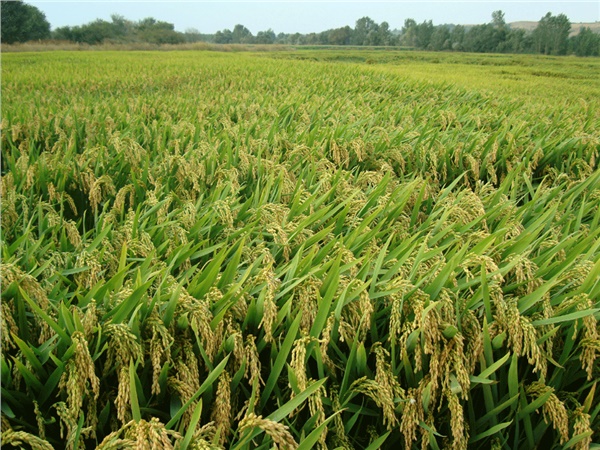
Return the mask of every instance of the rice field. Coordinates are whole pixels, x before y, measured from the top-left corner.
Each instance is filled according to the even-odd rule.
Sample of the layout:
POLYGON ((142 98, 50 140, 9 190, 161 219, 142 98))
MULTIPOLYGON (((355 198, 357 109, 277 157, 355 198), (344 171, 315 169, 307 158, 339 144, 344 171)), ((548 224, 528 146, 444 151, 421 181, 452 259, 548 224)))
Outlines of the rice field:
POLYGON ((203 52, 61 52, 2 54, 2 294, 1 313, 2 445, 30 449, 378 449, 467 449, 600 448, 600 393, 597 388, 600 371, 600 99, 599 59, 309 50, 266 54, 203 52))

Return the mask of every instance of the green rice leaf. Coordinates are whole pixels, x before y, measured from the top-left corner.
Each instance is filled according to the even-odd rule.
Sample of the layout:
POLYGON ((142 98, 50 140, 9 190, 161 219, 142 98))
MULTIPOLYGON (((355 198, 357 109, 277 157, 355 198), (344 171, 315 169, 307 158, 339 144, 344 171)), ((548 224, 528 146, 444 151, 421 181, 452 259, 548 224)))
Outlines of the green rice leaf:
POLYGON ((132 416, 134 421, 139 422, 141 421, 141 415, 137 392, 136 381, 135 381, 137 376, 133 359, 130 360, 129 369, 130 395, 130 399, 132 411, 132 416))
POLYGON ((485 438, 493 435, 510 426, 513 422, 512 420, 508 422, 501 423, 492 427, 485 431, 474 436, 469 439, 469 443, 471 444, 485 438))
POLYGON ((34 312, 40 316, 63 340, 67 345, 71 345, 71 340, 69 335, 65 332, 63 328, 61 327, 44 312, 28 295, 20 286, 19 291, 21 295, 34 312))
POLYGON ((268 400, 270 395, 279 379, 281 373, 290 354, 299 329, 302 314, 301 310, 297 315, 290 327, 282 344, 277 353, 277 356, 273 365, 270 370, 269 376, 266 381, 264 389, 261 396, 261 400, 260 405, 263 409, 268 400))

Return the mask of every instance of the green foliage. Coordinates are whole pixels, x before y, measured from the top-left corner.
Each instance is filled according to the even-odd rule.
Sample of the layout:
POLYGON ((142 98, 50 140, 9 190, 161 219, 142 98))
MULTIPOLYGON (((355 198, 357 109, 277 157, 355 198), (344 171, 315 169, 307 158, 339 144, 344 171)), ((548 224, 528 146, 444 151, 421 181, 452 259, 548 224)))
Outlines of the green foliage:
POLYGON ((375 21, 368 17, 364 17, 356 21, 355 27, 350 36, 350 43, 353 45, 378 46, 385 45, 393 45, 393 37, 389 29, 389 25, 386 21, 378 25, 375 21))
POLYGON ((535 57, 445 55, 443 59, 422 52, 303 52, 269 55, 192 52, 4 54, 3 58, 2 209, 2 445, 28 445, 34 448, 267 448, 538 448, 589 448, 598 438, 600 404, 596 389, 600 348, 600 233, 598 148, 600 141, 600 108, 594 60, 574 71, 564 60, 535 57), (379 64, 364 65, 365 58, 380 58, 379 64), (350 57, 362 64, 339 62, 350 57))
POLYGON ((84 43, 92 45, 107 42, 142 42, 154 44, 176 44, 185 42, 186 38, 184 34, 175 31, 173 24, 157 20, 151 17, 143 19, 137 22, 132 22, 119 15, 113 15, 111 22, 99 19, 83 25, 70 27, 71 26, 60 27, 53 31, 53 37, 56 39, 84 43))
POLYGON ((46 19, 44 14, 37 8, 31 5, 26 4, 19 0, 2 0, 0 5, 1 9, 1 42, 9 44, 34 40, 47 39, 50 35, 50 25, 46 19))
POLYGON ((563 14, 554 17, 550 12, 541 19, 533 33, 520 29, 512 29, 506 23, 502 10, 493 11, 491 23, 471 26, 448 24, 434 26, 431 20, 417 24, 414 19, 406 19, 402 30, 391 30, 388 22, 378 23, 366 16, 357 20, 353 29, 349 26, 306 34, 277 34, 271 29, 260 31, 255 35, 242 24, 236 24, 233 30, 225 29, 214 34, 203 34, 195 29, 188 29, 184 34, 175 30, 173 24, 157 20, 151 17, 135 22, 118 15, 111 16, 112 22, 98 19, 84 25, 59 27, 50 34, 50 26, 40 11, 19 1, 2 1, 3 8, 2 23, 2 41, 9 44, 28 40, 52 38, 59 40, 91 45, 104 44, 135 44, 170 45, 203 41, 218 44, 258 44, 319 45, 375 47, 403 46, 421 50, 446 51, 462 51, 480 53, 539 53, 547 55, 563 55, 568 53, 580 56, 598 56, 600 49, 600 35, 585 27, 577 34, 569 38, 570 20, 563 14))
POLYGON ((544 17, 542 17, 533 33, 533 39, 536 52, 549 55, 564 55, 567 51, 568 39, 571 26, 569 19, 563 14, 554 17, 549 11, 544 17))
POLYGON ((578 56, 600 56, 600 33, 595 33, 588 27, 582 27, 578 34, 570 39, 570 44, 574 53, 578 56))

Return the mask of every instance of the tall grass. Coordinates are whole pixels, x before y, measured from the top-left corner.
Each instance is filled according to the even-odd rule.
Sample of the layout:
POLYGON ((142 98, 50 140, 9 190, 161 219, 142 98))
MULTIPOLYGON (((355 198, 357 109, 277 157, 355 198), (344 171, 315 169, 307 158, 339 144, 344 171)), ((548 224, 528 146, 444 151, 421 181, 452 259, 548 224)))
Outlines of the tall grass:
POLYGON ((443 84, 415 81, 379 67, 212 53, 104 53, 5 54, 2 90, 2 444, 35 448, 362 448, 592 448, 600 423, 597 393, 600 307, 600 174, 598 167, 600 111, 594 95, 535 102, 443 84))

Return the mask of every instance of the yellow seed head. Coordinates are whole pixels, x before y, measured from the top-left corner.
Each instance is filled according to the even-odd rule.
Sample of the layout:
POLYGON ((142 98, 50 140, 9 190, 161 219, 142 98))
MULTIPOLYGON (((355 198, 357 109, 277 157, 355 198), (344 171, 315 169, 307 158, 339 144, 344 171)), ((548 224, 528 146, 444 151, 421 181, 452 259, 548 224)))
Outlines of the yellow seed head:
MULTIPOLYGON (((257 348, 256 349, 255 338, 253 335, 247 335, 246 342, 244 349, 244 353, 246 362, 246 370, 244 375, 249 381, 250 386, 254 386, 255 380, 257 381, 257 389, 260 389, 260 385, 265 385, 261 375, 261 365, 257 348)), ((259 391, 257 391, 257 396, 259 395, 259 391)))
POLYGON ((569 428, 567 409, 554 393, 554 388, 546 385, 540 381, 536 381, 527 387, 526 393, 535 399, 551 391, 552 393, 542 407, 543 416, 546 423, 551 424, 555 430, 559 433, 561 445, 565 443, 569 440, 568 432, 569 428))
POLYGON ((262 416, 258 416, 253 413, 249 413, 245 418, 240 421, 238 431, 240 433, 247 429, 260 428, 271 437, 276 447, 288 450, 296 449, 298 446, 293 437, 290 433, 288 427, 271 420, 262 418, 262 416))
POLYGON ((588 450, 593 441, 593 431, 590 424, 590 415, 584 412, 583 407, 578 407, 573 414, 574 423, 573 428, 573 437, 584 434, 590 433, 590 435, 576 443, 574 448, 577 450, 588 450))
POLYGON ((452 445, 452 449, 457 450, 465 450, 467 447, 469 436, 467 429, 466 431, 463 409, 457 396, 449 390, 445 390, 445 396, 447 400, 451 416, 450 425, 452 432, 453 440, 452 445))
POLYGON ((230 387, 231 379, 227 371, 224 371, 219 378, 219 381, 216 393, 216 397, 211 416, 211 418, 214 422, 214 425, 219 432, 219 441, 220 445, 224 445, 230 432, 230 428, 232 419, 231 394, 231 389, 230 387))
POLYGON ((424 412, 420 389, 414 388, 410 388, 406 394, 406 399, 402 413, 402 417, 400 425, 400 431, 404 437, 405 448, 412 448, 412 442, 417 439, 416 432, 419 422, 424 420, 424 412))

